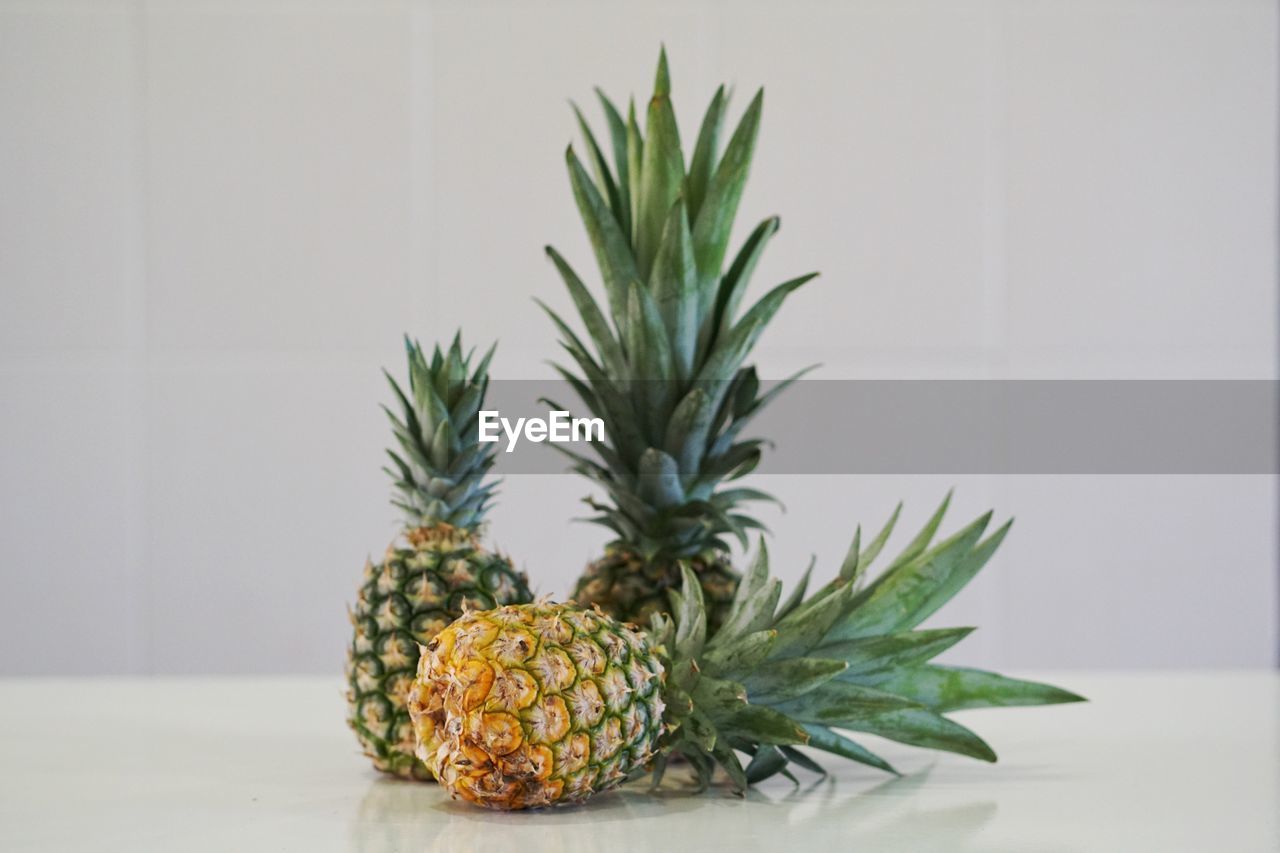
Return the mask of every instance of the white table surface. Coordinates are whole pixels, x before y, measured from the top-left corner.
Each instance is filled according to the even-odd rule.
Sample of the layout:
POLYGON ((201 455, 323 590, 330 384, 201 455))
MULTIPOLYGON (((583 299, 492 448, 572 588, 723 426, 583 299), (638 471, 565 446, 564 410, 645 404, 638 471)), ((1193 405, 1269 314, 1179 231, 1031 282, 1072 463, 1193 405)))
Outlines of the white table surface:
POLYGON ((806 774, 802 790, 773 779, 741 799, 724 790, 689 797, 676 784, 652 794, 645 783, 598 797, 585 807, 500 815, 450 801, 436 786, 383 779, 366 765, 343 721, 344 706, 337 680, 317 678, 138 680, 0 680, 0 850, 190 850, 531 851, 655 850, 908 851, 1232 851, 1280 851, 1280 675, 1266 672, 1214 674, 1050 674, 1047 678, 1091 697, 1089 705, 961 712, 957 717, 986 737, 1002 757, 996 766, 879 742, 874 745, 906 775, 897 779, 832 758, 833 777, 820 781, 806 774))

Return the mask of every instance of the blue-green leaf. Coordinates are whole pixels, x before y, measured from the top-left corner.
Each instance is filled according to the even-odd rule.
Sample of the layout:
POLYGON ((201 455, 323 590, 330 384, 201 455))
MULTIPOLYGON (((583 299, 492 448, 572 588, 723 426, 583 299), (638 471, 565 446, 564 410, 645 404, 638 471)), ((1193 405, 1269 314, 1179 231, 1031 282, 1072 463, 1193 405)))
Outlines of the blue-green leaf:
POLYGON ((775 704, 793 699, 806 693, 833 679, 845 671, 848 666, 843 660, 822 658, 791 657, 784 660, 775 660, 759 666, 743 680, 751 702, 763 704, 775 704))
POLYGON ((759 224, 748 237, 719 283, 715 298, 714 320, 707 326, 712 332, 725 333, 732 327, 735 314, 749 284, 753 272, 767 244, 780 227, 780 218, 770 217, 759 224))
POLYGON ((625 357, 602 312, 582 281, 564 259, 553 247, 547 246, 545 251, 559 272, 581 317, 607 371, 620 379, 626 375, 625 357))
POLYGON ((829 640, 846 639, 898 632, 918 625, 959 591, 987 561, 1002 541, 1012 522, 1007 523, 985 541, 974 547, 991 519, 989 512, 913 561, 889 570, 859 594, 850 616, 832 631, 829 640))
POLYGON ((690 475, 698 472, 706 449, 707 436, 712 416, 712 410, 706 394, 701 388, 693 388, 676 406, 667 429, 664 445, 666 452, 676 458, 681 475, 690 475))
POLYGON ((636 262, 640 280, 647 280, 660 243, 665 219, 680 193, 685 172, 677 125, 670 98, 670 84, 665 51, 660 56, 654 92, 648 107, 646 126, 647 139, 643 150, 643 169, 640 182, 639 214, 634 244, 636 262))
POLYGON ((692 372, 699 322, 696 269, 694 265, 689 227, 683 200, 678 200, 671 208, 663 228, 661 240, 649 279, 649 287, 664 325, 670 335, 675 377, 682 380, 689 378, 692 372))
POLYGON ((889 670, 870 680, 878 688, 908 697, 938 712, 946 712, 970 708, 1047 705, 1087 701, 1080 695, 1048 684, 1015 679, 995 673, 976 669, 935 665, 925 665, 908 668, 889 670))
POLYGON ((626 218, 621 205, 622 199, 609 166, 585 118, 576 103, 570 103, 577 120, 598 185, 608 202, 611 210, 621 229, 626 233, 623 228, 626 218))
POLYGON ((613 316, 618 328, 624 328, 627 287, 640 276, 630 245, 593 181, 589 177, 571 148, 565 152, 573 193, 602 273, 613 316))
POLYGON ((664 452, 655 448, 650 448, 641 455, 638 468, 638 489, 640 497, 650 506, 658 508, 678 506, 684 502, 684 492, 681 486, 678 470, 675 460, 664 452))
POLYGON ((706 284, 719 277, 732 226, 747 177, 757 137, 763 101, 763 90, 760 90, 752 101, 731 138, 710 182, 693 227, 695 252, 700 278, 706 284))
POLYGON ((604 112, 609 129, 617 179, 616 184, 618 189, 621 213, 618 218, 624 234, 631 235, 631 211, 629 166, 627 148, 627 128, 618 110, 601 89, 596 88, 596 93, 604 112))
POLYGON ((718 152, 718 141, 724 118, 727 102, 724 86, 719 86, 705 113, 695 145, 688 173, 685 192, 689 208, 689 216, 695 219, 706 193, 718 152))
POLYGON ((817 656, 835 658, 848 663, 849 669, 842 677, 846 680, 862 682, 867 674, 900 669, 928 661, 950 648, 975 630, 969 627, 904 632, 822 644, 811 652, 817 656))
POLYGON ((897 775, 902 775, 886 761, 854 741, 824 726, 813 724, 808 724, 803 727, 809 736, 808 746, 828 752, 897 775))
POLYGON ((927 549, 940 525, 952 499, 953 492, 949 490, 941 504, 925 525, 902 552, 892 561, 886 572, 894 569, 909 562, 927 549))

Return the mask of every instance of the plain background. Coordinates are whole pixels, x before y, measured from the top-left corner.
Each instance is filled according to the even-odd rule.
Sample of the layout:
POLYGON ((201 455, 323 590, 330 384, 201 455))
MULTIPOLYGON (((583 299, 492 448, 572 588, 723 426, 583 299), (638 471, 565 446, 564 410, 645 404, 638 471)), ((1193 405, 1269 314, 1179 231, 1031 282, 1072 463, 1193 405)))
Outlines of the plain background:
MULTIPOLYGON (((670 50, 676 106, 688 141, 717 82, 732 81, 739 110, 757 85, 768 84, 763 129, 738 231, 775 212, 783 221, 756 286, 816 268, 825 274, 784 309, 756 353, 766 376, 822 360, 825 378, 1277 378, 1277 7, 1262 0, 983 2, 464 3, 460 2, 0 2, 0 22, 0 674, 338 672, 349 633, 345 617, 365 554, 378 554, 397 528, 381 466, 383 365, 399 371, 401 331, 432 340, 463 324, 476 342, 499 338, 498 378, 546 377, 554 336, 530 296, 568 307, 541 245, 553 241, 585 272, 593 270, 564 176, 562 150, 575 134, 567 97, 597 116, 590 86, 646 96, 660 41, 670 50)), ((913 526, 956 484, 956 525, 990 506, 1019 519, 1004 549, 942 621, 982 626, 955 657, 997 667, 1269 667, 1277 660, 1276 477, 791 477, 758 482, 785 500, 786 514, 770 513, 776 571, 791 580, 814 553, 833 572, 857 520, 877 525, 901 497, 913 526)), ((549 591, 563 594, 605 537, 589 526, 565 526, 587 489, 570 476, 511 477, 490 534, 549 591)))

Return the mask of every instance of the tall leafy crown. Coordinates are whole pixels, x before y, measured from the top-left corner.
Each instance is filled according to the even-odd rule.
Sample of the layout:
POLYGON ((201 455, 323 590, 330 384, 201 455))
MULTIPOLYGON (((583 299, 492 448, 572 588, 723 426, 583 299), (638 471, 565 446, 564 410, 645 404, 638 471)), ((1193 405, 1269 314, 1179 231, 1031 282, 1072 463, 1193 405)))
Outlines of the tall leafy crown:
POLYGON ((762 394, 755 368, 743 364, 760 334, 787 296, 815 275, 806 275, 778 285, 743 313, 738 309, 761 253, 780 225, 776 216, 759 223, 724 270, 731 229, 746 180, 760 121, 763 91, 757 92, 722 152, 719 147, 728 98, 722 85, 708 107, 687 167, 671 102, 665 51, 660 57, 643 136, 632 101, 625 123, 614 104, 597 89, 608 127, 612 168, 587 123, 575 106, 593 178, 570 146, 566 154, 570 182, 603 278, 607 306, 602 310, 577 274, 554 248, 546 248, 568 289, 594 349, 544 304, 580 374, 556 367, 593 413, 605 421, 608 446, 596 443, 599 461, 571 452, 576 470, 602 485, 611 499, 595 518, 648 558, 683 557, 728 545, 721 537, 730 532, 745 544, 746 530, 761 525, 736 507, 743 501, 769 498, 754 489, 718 489, 722 482, 742 477, 759 463, 762 440, 738 438, 743 426, 800 373, 762 394))
POLYGON ((441 523, 472 530, 480 524, 497 484, 482 482, 493 462, 494 444, 479 442, 478 417, 488 385, 488 368, 496 343, 472 370, 470 366, 474 350, 464 355, 459 331, 446 353, 436 346, 429 363, 420 344, 405 337, 409 374, 409 395, 405 393, 390 374, 383 370, 400 404, 400 414, 382 406, 392 424, 398 450, 386 450, 394 466, 383 468, 394 480, 393 504, 404 511, 411 526, 429 526, 441 523))
POLYGON ((868 733, 912 745, 995 761, 995 752, 975 733, 945 716, 950 711, 979 707, 1051 704, 1082 701, 1078 695, 1053 686, 1008 678, 991 672, 933 664, 928 661, 965 638, 973 628, 918 629, 919 624, 935 612, 976 575, 1003 541, 1011 521, 983 538, 992 516, 989 512, 937 544, 932 544, 950 497, 876 580, 866 584, 867 569, 888 541, 901 505, 874 540, 863 548, 858 532, 837 577, 806 599, 809 571, 784 601, 779 580, 770 577, 764 543, 737 592, 730 614, 718 631, 708 634, 700 584, 686 566, 682 593, 671 590, 673 620, 659 613, 652 633, 666 647, 670 672, 666 687, 668 729, 656 770, 660 777, 668 753, 686 755, 705 785, 719 764, 740 788, 780 772, 790 777, 789 764, 822 773, 822 767, 797 747, 802 745, 896 773, 886 761, 837 729, 868 733), (750 757, 744 767, 738 752, 750 757))

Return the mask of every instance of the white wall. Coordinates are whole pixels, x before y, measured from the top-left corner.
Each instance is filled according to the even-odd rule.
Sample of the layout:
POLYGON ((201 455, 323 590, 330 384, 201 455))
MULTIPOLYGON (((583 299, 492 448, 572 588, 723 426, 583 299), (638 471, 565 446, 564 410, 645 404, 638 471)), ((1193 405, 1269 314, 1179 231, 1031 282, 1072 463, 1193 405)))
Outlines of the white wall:
MULTIPOLYGON (((396 531, 381 472, 383 365, 398 367, 401 330, 433 339, 464 323, 473 338, 501 338, 498 377, 543 377, 553 335, 528 297, 567 304, 540 247, 550 240, 590 270, 560 156, 574 129, 565 97, 592 105, 591 84, 645 94, 660 39, 667 43, 686 135, 717 81, 735 81, 739 108, 756 84, 769 87, 758 158, 740 219, 744 227, 775 211, 785 219, 760 281, 817 268, 825 275, 782 313, 757 354, 768 375, 820 359, 827 377, 1276 377, 1276 3, 1257 0, 624 4, 407 2, 0 2, 0 673, 335 671, 360 564, 396 531)), ((1003 552, 945 620, 982 626, 961 657, 997 666, 1270 666, 1276 658, 1276 484, 1274 477, 788 477, 768 478, 790 511, 772 516, 778 571, 793 578, 814 551, 829 565, 842 554, 855 519, 877 524, 901 496, 915 524, 956 480, 958 520, 993 505, 1020 519, 1003 552)), ((492 534, 551 591, 563 592, 604 538, 590 528, 557 524, 578 511, 583 485, 565 476, 511 477, 492 534)))

